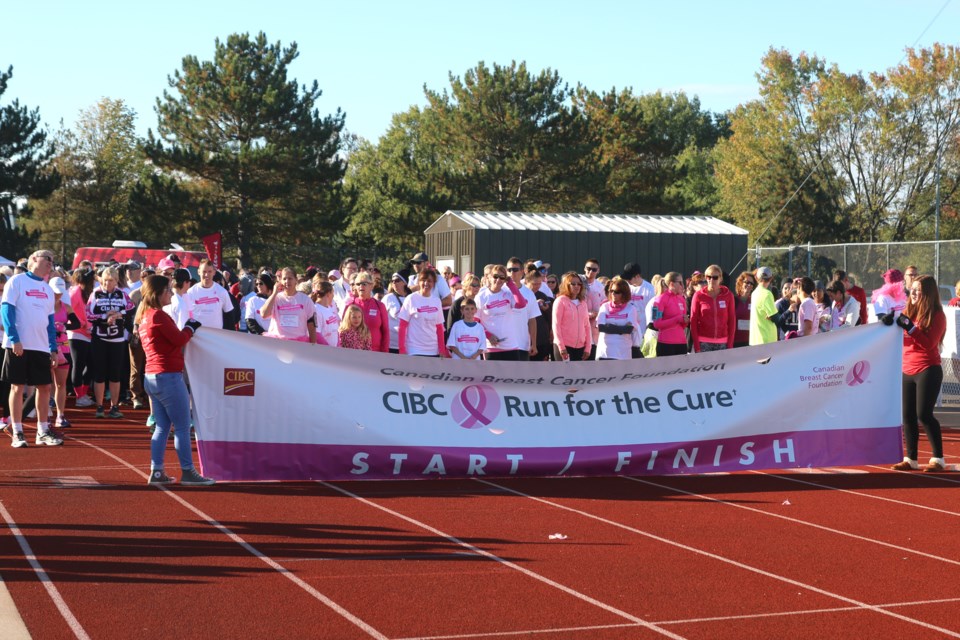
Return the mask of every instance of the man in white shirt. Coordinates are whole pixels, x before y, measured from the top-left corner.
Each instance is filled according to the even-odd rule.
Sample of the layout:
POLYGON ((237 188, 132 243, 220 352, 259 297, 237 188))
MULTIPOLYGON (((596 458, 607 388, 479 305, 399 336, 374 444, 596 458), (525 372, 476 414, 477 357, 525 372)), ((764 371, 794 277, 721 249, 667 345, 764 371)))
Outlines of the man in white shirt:
POLYGON ((200 322, 202 326, 224 329, 223 314, 233 312, 233 302, 228 292, 220 285, 213 281, 215 268, 210 258, 206 258, 201 261, 198 271, 200 278, 200 282, 190 288, 184 297, 188 305, 192 310, 192 318, 200 322))
MULTIPOLYGON (((422 252, 418 252, 411 260, 411 264, 414 272, 408 279, 408 287, 411 292, 420 292, 420 287, 418 281, 418 274, 426 268, 430 267, 428 256, 422 252)), ((438 277, 435 287, 431 290, 431 297, 438 298, 441 302, 443 308, 449 308, 452 304, 452 295, 448 284, 445 277, 438 277)))
POLYGON ((538 302, 535 295, 523 282, 525 275, 522 261, 516 257, 511 257, 507 262, 507 275, 512 280, 528 303, 524 308, 513 308, 510 313, 511 323, 517 339, 519 349, 527 352, 523 360, 529 360, 529 357, 536 354, 537 336, 537 327, 536 320, 541 314, 538 302))
POLYGON ((130 259, 126 264, 127 283, 128 294, 131 293, 142 286, 142 281, 141 277, 142 273, 142 265, 137 261, 130 259))
POLYGON ((344 309, 348 300, 354 298, 354 292, 352 287, 353 279, 358 272, 358 263, 356 259, 351 257, 347 257, 341 262, 340 269, 341 276, 333 283, 334 295, 334 300, 337 306, 340 317, 342 317, 344 309))
POLYGON ((27 270, 12 277, 6 284, 0 304, 0 316, 5 330, 2 343, 4 354, 0 379, 10 384, 9 406, 12 431, 12 446, 19 449, 27 446, 22 423, 24 387, 32 385, 36 387, 37 427, 36 445, 61 446, 63 439, 49 429, 47 415, 52 379, 51 368, 57 364, 58 349, 54 321, 55 294, 45 280, 53 268, 53 255, 51 251, 41 250, 32 253, 27 262, 27 270))
POLYGON ((585 261, 584 272, 585 283, 584 290, 588 307, 588 312, 593 338, 589 360, 596 360, 596 351, 599 340, 599 332, 596 319, 601 305, 606 301, 603 283, 598 280, 600 266, 597 258, 589 258, 585 261))

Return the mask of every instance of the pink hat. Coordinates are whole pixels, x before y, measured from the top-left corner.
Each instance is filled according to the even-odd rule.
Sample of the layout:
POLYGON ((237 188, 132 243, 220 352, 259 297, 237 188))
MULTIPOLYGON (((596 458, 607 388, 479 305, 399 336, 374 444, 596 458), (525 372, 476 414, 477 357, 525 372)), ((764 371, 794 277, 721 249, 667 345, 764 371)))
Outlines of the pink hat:
POLYGON ((168 258, 163 258, 158 262, 157 269, 160 271, 171 269, 176 269, 178 265, 172 260, 168 258))
POLYGON ((890 284, 896 283, 905 281, 903 275, 901 271, 897 269, 891 269, 883 273, 883 278, 885 283, 890 284))

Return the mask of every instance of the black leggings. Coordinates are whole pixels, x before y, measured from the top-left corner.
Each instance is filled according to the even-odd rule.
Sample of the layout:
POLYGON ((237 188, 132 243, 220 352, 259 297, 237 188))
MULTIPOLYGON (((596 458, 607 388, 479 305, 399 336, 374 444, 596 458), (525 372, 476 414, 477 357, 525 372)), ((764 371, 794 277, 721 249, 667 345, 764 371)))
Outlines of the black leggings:
POLYGON ((83 340, 69 339, 70 352, 72 360, 71 377, 72 385, 75 388, 85 385, 89 386, 92 382, 92 364, 90 358, 91 343, 83 340))
POLYGON ((687 347, 686 343, 673 344, 669 343, 657 342, 656 353, 657 357, 665 357, 679 355, 683 355, 687 353, 687 347))
MULTIPOLYGON (((570 361, 579 361, 583 360, 583 356, 585 349, 584 347, 574 347, 566 346, 565 349, 570 361)), ((560 354, 560 348, 554 344, 553 349, 553 356, 555 361, 559 362, 563 360, 560 354)))
POLYGON ((943 458, 941 427, 934 413, 935 405, 940 392, 943 379, 943 371, 941 365, 933 365, 914 375, 902 375, 902 420, 906 442, 907 457, 912 460, 918 460, 919 424, 923 426, 928 440, 931 446, 934 458, 943 458))
POLYGON ((508 351, 488 351, 486 355, 486 359, 492 361, 529 361, 530 359, 529 352, 522 350, 510 350, 508 351))

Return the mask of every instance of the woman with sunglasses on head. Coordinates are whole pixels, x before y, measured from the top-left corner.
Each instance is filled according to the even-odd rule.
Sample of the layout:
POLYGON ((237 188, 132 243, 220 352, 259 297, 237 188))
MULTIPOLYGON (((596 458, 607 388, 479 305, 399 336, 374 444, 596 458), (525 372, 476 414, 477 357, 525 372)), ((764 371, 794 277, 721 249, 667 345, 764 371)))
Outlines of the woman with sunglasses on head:
POLYGON ((609 299, 600 306, 597 317, 597 325, 599 336, 596 353, 597 360, 606 360, 617 359, 628 360, 632 358, 633 334, 641 330, 636 306, 631 303, 632 292, 627 281, 617 277, 609 283, 609 299))
POLYGON ((506 267, 501 264, 491 266, 487 287, 480 290, 475 299, 478 309, 477 318, 484 327, 487 338, 486 360, 525 360, 523 353, 529 353, 520 348, 519 336, 515 335, 516 331, 511 327, 511 310, 525 308, 527 300, 507 274, 506 267))
MULTIPOLYGON (((923 426, 932 451, 932 456, 928 464, 923 467, 924 472, 943 472, 946 468, 943 453, 941 428, 934 412, 943 379, 940 351, 946 331, 946 318, 942 308, 937 284, 933 276, 921 275, 912 281, 906 306, 894 321, 904 330, 902 372, 902 421, 906 443, 906 456, 903 461, 893 466, 894 471, 919 470, 918 457, 919 425, 923 426)), ((891 311, 880 319, 886 324, 893 324, 895 311, 891 311)))
POLYGON ((693 348, 696 353, 733 348, 737 324, 734 295, 722 282, 722 271, 718 265, 711 265, 705 269, 704 275, 706 286, 699 289, 693 294, 690 310, 690 330, 693 348))
POLYGON ((154 275, 147 278, 142 287, 143 291, 142 302, 137 312, 136 322, 146 357, 145 389, 149 396, 156 423, 151 440, 151 469, 148 484, 164 485, 175 481, 164 472, 165 451, 171 426, 174 430, 174 445, 182 472, 180 484, 188 486, 206 486, 214 484, 214 480, 201 476, 193 465, 190 433, 191 423, 189 395, 183 375, 184 365, 183 348, 199 328, 201 324, 193 319, 187 321, 184 329, 178 329, 172 318, 161 309, 170 302, 173 292, 166 277, 154 275))
POLYGON ((684 280, 681 274, 677 272, 670 272, 665 275, 666 291, 655 298, 653 309, 653 327, 658 333, 656 356, 661 357, 685 354, 687 350, 686 328, 690 323, 690 317, 687 312, 684 280))
POLYGON ((584 284, 579 274, 571 271, 564 274, 552 310, 553 349, 555 361, 572 361, 589 359, 592 343, 592 332, 589 320, 589 311, 584 290, 584 284))
POLYGON ((369 272, 360 271, 354 279, 354 295, 348 301, 348 305, 357 305, 362 311, 364 322, 371 335, 371 351, 387 353, 390 347, 390 332, 388 312, 383 302, 373 297, 374 278, 369 272))

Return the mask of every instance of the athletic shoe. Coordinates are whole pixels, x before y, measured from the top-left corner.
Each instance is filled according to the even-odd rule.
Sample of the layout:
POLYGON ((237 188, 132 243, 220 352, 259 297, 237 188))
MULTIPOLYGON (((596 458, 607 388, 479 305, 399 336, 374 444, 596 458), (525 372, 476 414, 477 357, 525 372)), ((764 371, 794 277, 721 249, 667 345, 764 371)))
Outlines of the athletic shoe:
POLYGON ((63 429, 72 427, 72 423, 68 419, 64 418, 58 418, 56 422, 56 428, 63 429))
POLYGON ((12 442, 11 446, 15 448, 23 448, 27 447, 27 442, 25 437, 22 432, 14 432, 12 435, 12 442))
POLYGON ((923 472, 930 473, 941 473, 946 471, 945 466, 938 461, 931 460, 931 462, 923 467, 923 472))
POLYGON ((106 417, 113 419, 119 419, 125 417, 119 410, 119 406, 113 405, 110 410, 106 417))
POLYGON ((187 470, 183 470, 180 482, 181 485, 190 486, 209 486, 215 484, 215 480, 210 478, 206 478, 202 476, 194 469, 187 470))
POLYGON ((49 432, 41 435, 38 430, 35 442, 37 445, 58 446, 63 445, 63 440, 55 436, 53 433, 49 432))
POLYGON ((151 429, 155 427, 156 423, 156 422, 155 418, 153 414, 149 414, 146 420, 146 426, 151 428, 151 429))
POLYGON ((95 416, 97 418, 104 418, 105 416, 104 410, 102 405, 97 405, 95 416))
POLYGON ((134 399, 132 406, 133 410, 140 410, 144 408, 145 408, 145 404, 142 402, 138 400, 134 399))
POLYGON ((95 402, 88 396, 83 396, 76 400, 75 406, 79 408, 84 408, 94 406, 95 402))
POLYGON ((892 470, 903 471, 909 471, 918 469, 918 464, 914 461, 905 459, 901 462, 896 464, 891 467, 892 470))
POLYGON ((163 470, 153 470, 148 481, 148 484, 155 485, 163 485, 175 483, 175 480, 169 476, 166 475, 163 470))

